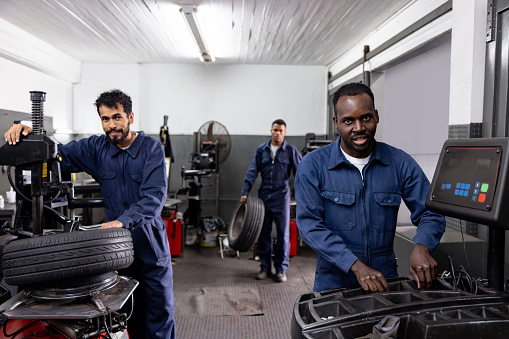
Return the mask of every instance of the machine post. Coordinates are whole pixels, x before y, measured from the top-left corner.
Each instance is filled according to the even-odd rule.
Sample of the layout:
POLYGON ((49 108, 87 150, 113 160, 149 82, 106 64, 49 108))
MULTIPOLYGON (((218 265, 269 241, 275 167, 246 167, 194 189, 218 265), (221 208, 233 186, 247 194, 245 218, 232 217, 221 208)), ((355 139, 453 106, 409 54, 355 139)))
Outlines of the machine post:
POLYGON ((488 259, 488 271, 487 269, 488 283, 489 287, 495 290, 503 292, 504 290, 504 264, 505 242, 505 230, 500 228, 490 227, 489 230, 488 259))
POLYGON ((40 195, 36 196, 32 196, 32 231, 33 235, 39 235, 43 234, 43 201, 43 197, 40 195))

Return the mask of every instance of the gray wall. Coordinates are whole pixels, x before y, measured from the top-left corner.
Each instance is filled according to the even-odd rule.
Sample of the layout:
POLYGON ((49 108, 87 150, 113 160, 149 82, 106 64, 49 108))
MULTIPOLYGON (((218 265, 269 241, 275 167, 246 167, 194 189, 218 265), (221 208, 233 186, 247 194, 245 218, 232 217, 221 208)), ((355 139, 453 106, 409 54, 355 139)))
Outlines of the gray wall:
MULTIPOLYGON (((450 36, 442 38, 390 65, 386 68, 383 77, 377 77, 377 86, 373 88, 376 105, 379 110, 381 122, 377 130, 377 139, 403 150, 410 154, 418 163, 431 181, 443 143, 448 137, 449 111, 450 56, 451 52, 450 36)), ((410 213, 406 205, 402 204, 398 216, 398 225, 411 225, 410 213)))
MULTIPOLYGON (((234 208, 239 201, 245 173, 253 158, 257 146, 269 140, 270 136, 257 136, 231 135, 231 148, 229 156, 219 169, 219 215, 225 222, 229 222, 233 212, 234 208)), ((191 165, 188 159, 192 151, 192 135, 177 135, 175 136, 170 136, 175 162, 171 165, 170 178, 170 192, 175 192, 182 187, 181 167, 184 166, 189 169, 191 165)), ((216 179, 215 174, 208 178, 203 178, 202 182, 204 185, 209 184, 215 185, 202 188, 202 215, 217 215, 216 210, 216 179)), ((285 140, 301 151, 305 145, 305 136, 286 136, 285 140)), ((187 207, 187 200, 186 196, 177 196, 183 201, 180 207, 180 211, 184 212, 187 207)), ((259 175, 251 193, 256 195, 260 180, 259 175)), ((152 135, 154 138, 159 136, 152 135)))
POLYGON ((385 92, 383 112, 380 112, 380 117, 383 121, 383 141, 402 149, 411 154, 421 154, 440 153, 443 143, 448 137, 450 78, 450 64, 451 46, 448 40, 443 44, 417 56, 388 68, 385 72, 384 92, 385 92))

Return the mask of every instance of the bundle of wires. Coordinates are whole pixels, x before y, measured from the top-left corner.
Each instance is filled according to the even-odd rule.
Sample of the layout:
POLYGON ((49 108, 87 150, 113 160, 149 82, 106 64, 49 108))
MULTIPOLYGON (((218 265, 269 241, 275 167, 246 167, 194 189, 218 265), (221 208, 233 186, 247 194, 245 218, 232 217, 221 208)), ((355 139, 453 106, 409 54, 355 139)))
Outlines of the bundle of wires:
POLYGON ((452 282, 450 283, 456 288, 465 291, 472 294, 478 294, 478 287, 477 280, 472 277, 465 269, 461 264, 458 269, 459 270, 455 270, 453 264, 452 259, 449 255, 448 258, 452 282))
MULTIPOLYGON (((456 288, 467 292, 473 294, 478 294, 478 280, 472 277, 461 264, 458 269, 459 270, 455 270, 453 264, 452 259, 449 255, 448 258, 450 269, 450 277, 452 280, 451 285, 456 288)), ((460 224, 460 229, 462 238, 463 246, 465 257, 469 270, 472 271, 467 254, 466 247, 463 230, 463 225, 462 220, 459 220, 460 224)))

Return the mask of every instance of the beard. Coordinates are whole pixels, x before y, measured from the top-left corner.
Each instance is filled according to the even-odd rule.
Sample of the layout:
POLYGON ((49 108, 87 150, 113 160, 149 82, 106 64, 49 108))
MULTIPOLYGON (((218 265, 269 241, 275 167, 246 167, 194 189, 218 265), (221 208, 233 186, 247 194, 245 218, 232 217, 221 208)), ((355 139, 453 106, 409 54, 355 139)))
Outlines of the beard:
POLYGON ((106 133, 110 142, 112 144, 117 146, 123 143, 128 136, 130 132, 130 130, 128 127, 126 130, 120 129, 114 129, 107 132, 106 133), (110 134, 114 132, 120 132, 120 135, 112 137, 110 134))

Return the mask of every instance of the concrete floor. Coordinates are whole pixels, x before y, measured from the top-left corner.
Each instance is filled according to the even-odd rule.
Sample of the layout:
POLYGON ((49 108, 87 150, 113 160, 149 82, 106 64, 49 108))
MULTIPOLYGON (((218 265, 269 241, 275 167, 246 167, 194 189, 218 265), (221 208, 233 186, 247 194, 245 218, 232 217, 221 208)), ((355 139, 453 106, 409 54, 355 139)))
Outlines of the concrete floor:
POLYGON ((311 291, 314 280, 314 272, 316 264, 316 255, 309 247, 301 247, 298 254, 290 259, 290 266, 287 272, 288 281, 284 283, 277 283, 270 279, 259 281, 254 278, 259 269, 259 261, 254 260, 252 252, 241 253, 239 258, 226 254, 222 260, 219 253, 219 247, 186 246, 182 256, 173 258, 175 310, 175 317, 178 339, 214 338, 229 339, 290 338, 290 329, 293 307, 298 296, 311 291), (192 307, 189 297, 189 291, 197 289, 225 287, 241 287, 258 289, 263 309, 263 315, 222 315, 209 314, 203 315, 193 314, 192 307))

